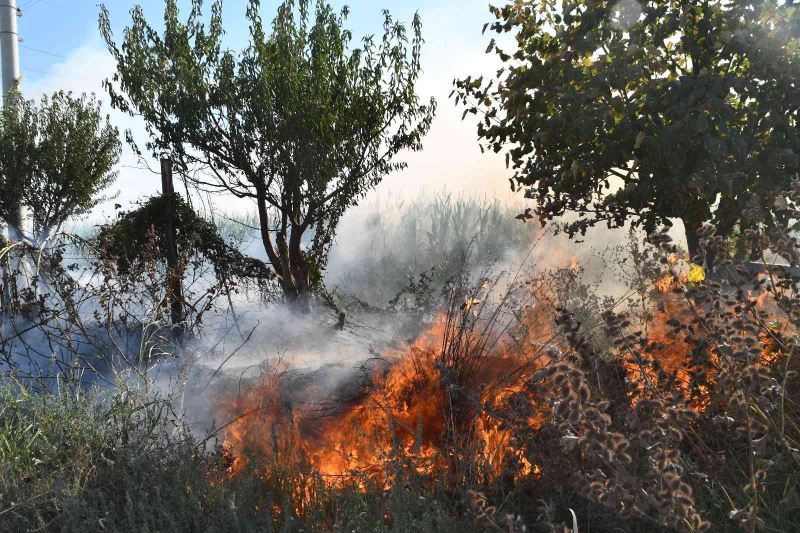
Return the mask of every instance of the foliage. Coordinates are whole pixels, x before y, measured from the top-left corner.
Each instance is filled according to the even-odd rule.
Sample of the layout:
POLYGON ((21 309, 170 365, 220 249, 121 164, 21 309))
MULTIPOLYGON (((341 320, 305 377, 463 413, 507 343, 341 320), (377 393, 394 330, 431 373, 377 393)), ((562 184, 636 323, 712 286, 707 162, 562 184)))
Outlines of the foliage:
POLYGON ((19 206, 24 205, 31 209, 34 236, 37 241, 46 240, 52 233, 57 232, 68 218, 86 213, 103 200, 98 195, 112 184, 116 177, 113 167, 117 163, 121 148, 117 129, 110 125, 108 117, 103 118, 99 104, 93 96, 76 98, 62 91, 43 97, 39 104, 25 99, 15 89, 8 97, 3 109, 0 127, 0 217, 10 226, 19 227, 19 206))
POLYGON ((202 332, 200 328, 206 318, 217 313, 221 304, 236 318, 232 298, 255 287, 263 300, 270 297, 271 272, 262 262, 246 257, 220 240, 211 226, 198 220, 194 222, 197 231, 184 231, 181 236, 177 267, 183 277, 183 320, 177 324, 173 319, 166 284, 162 242, 154 229, 160 218, 152 212, 145 209, 124 215, 120 224, 101 227, 102 241, 82 239, 62 232, 54 244, 38 248, 20 241, 0 250, 0 262, 6 269, 0 284, 0 293, 9 295, 3 302, 11 312, 0 317, 0 369, 27 378, 85 373, 82 379, 110 384, 118 373, 144 375, 152 365, 183 351, 174 345, 175 329, 192 334, 202 332), (19 278, 29 281, 24 290, 16 289, 19 278), (130 227, 133 222, 141 223, 141 227, 130 227), (22 260, 31 268, 22 267, 22 260))
POLYGON ((83 391, 64 384, 50 393, 42 393, 19 383, 5 381, 0 392, 0 473, 0 527, 7 531, 25 531, 36 529, 47 531, 249 531, 262 530, 268 520, 263 514, 255 516, 240 512, 230 499, 238 497, 239 505, 247 502, 246 482, 241 489, 228 485, 210 486, 206 473, 225 468, 219 456, 198 454, 197 444, 185 427, 174 427, 174 416, 165 400, 144 401, 136 391, 110 393, 97 390, 83 391))
POLYGON ((406 28, 386 14, 383 38, 365 37, 362 48, 350 50, 351 33, 344 27, 348 11, 337 14, 324 1, 287 1, 280 5, 269 35, 264 29, 257 0, 249 1, 250 43, 239 55, 222 48, 221 1, 213 3, 208 27, 202 22, 201 1, 194 0, 187 22, 181 23, 175 0, 167 1, 165 11, 165 28, 161 34, 147 23, 140 7, 132 10, 132 25, 126 30, 120 47, 114 41, 106 9, 101 12, 100 29, 117 64, 117 72, 106 85, 114 107, 142 116, 151 135, 150 150, 170 152, 180 170, 202 169, 205 173, 189 175, 199 187, 212 190, 224 190, 240 198, 253 198, 258 206, 261 235, 265 250, 288 298, 306 298, 314 283, 319 283, 340 216, 388 173, 405 165, 393 159, 402 149, 421 150, 420 139, 429 129, 436 103, 421 104, 414 88, 420 71, 420 18, 413 19, 411 41, 406 28), (303 241, 309 229, 313 234, 310 244, 303 241))
POLYGON ((25 199, 27 187, 33 179, 33 153, 35 148, 37 120, 30 102, 24 100, 18 91, 13 90, 5 97, 0 134, 0 193, 0 220, 10 228, 20 229, 20 207, 25 199))
POLYGON ((186 258, 201 256, 211 263, 219 279, 237 278, 256 281, 265 286, 274 276, 268 266, 256 259, 247 257, 226 242, 219 234, 215 226, 197 215, 191 207, 177 194, 171 201, 166 195, 159 195, 146 200, 139 208, 119 214, 117 220, 101 228, 97 236, 103 256, 114 260, 120 273, 126 275, 134 264, 144 261, 143 253, 147 248, 147 239, 154 238, 158 257, 164 257, 166 246, 163 240, 166 230, 166 205, 174 205, 174 211, 168 216, 175 227, 179 257, 186 258))
POLYGON ((497 19, 490 29, 499 34, 514 32, 516 49, 508 51, 493 39, 486 52, 495 52, 504 64, 494 79, 468 77, 456 82, 456 101, 466 105, 465 114, 484 112, 477 134, 494 152, 508 148, 507 161, 514 170, 512 186, 526 187, 526 196, 535 199, 542 222, 573 211, 579 215, 565 226, 571 236, 601 222, 616 228, 628 221, 651 232, 677 217, 685 223, 691 255, 698 251, 696 231, 704 221, 713 221, 722 235, 730 235, 736 225, 749 228, 749 221, 740 216, 746 204, 755 200, 768 215, 766 223, 775 224, 774 191, 785 187, 800 168, 800 138, 797 134, 798 14, 793 2, 761 1, 563 1, 543 0, 539 2, 521 1, 491 10, 497 19))
MULTIPOLYGON (((648 302, 621 312, 610 304, 602 317, 602 332, 596 333, 565 308, 557 319, 566 345, 550 348, 555 364, 532 377, 531 388, 552 390, 553 423, 532 434, 518 425, 519 438, 527 443, 529 461, 548 466, 542 478, 557 486, 567 483, 629 520, 637 517, 653 525, 680 531, 795 530, 800 522, 800 500, 797 496, 800 433, 795 421, 800 413, 796 400, 798 323, 792 258, 789 266, 773 266, 767 274, 752 273, 725 261, 717 266, 725 281, 687 279, 693 267, 674 259, 676 247, 665 233, 658 232, 645 252, 647 269, 635 268, 652 281, 648 302)), ((711 226, 700 231, 708 246, 723 244, 711 226)), ((764 216, 756 208, 743 214, 757 222, 764 216)), ((760 231, 749 237, 780 245, 760 231)), ((788 202, 792 206, 799 196, 793 191, 788 202)))
MULTIPOLYGON (((204 444, 176 419, 174 398, 155 399, 148 391, 131 387, 133 376, 105 391, 82 388, 81 366, 89 361, 80 350, 76 332, 86 332, 81 302, 62 298, 61 320, 76 323, 72 331, 55 329, 47 345, 75 351, 55 382, 14 368, 0 398, 0 528, 12 530, 185 530, 192 527, 211 530, 356 531, 556 531, 576 513, 580 530, 610 531, 729 531, 735 528, 793 531, 800 525, 798 408, 797 347, 798 306, 790 268, 776 267, 767 278, 734 271, 724 286, 711 279, 688 281, 691 265, 673 259, 676 247, 660 232, 636 252, 636 261, 618 261, 649 289, 640 303, 600 298, 574 268, 533 274, 494 296, 484 274, 461 272, 449 287, 445 331, 430 347, 415 344, 406 355, 435 388, 411 389, 400 398, 406 409, 415 406, 420 393, 432 404, 438 389, 448 398, 444 435, 434 435, 446 459, 446 472, 421 470, 401 445, 391 449, 382 468, 392 476, 389 486, 360 471, 353 471, 351 482, 338 485, 289 459, 297 454, 299 430, 322 425, 319 411, 304 419, 295 412, 295 396, 264 402, 257 421, 276 408, 292 422, 261 428, 276 441, 274 456, 249 449, 245 466, 231 476, 233 464, 227 448, 204 444), (497 457, 483 454, 476 422, 505 434, 503 470, 488 476, 497 457), (504 401, 490 404, 486 394, 502 389, 504 401), (523 354, 518 365, 502 366, 511 354, 523 354), (778 309, 759 307, 765 295, 778 309)), ((159 307, 124 311, 120 301, 131 286, 116 280, 114 269, 108 269, 97 322, 110 329, 126 311, 143 321, 159 307)), ((156 334, 133 344, 118 359, 151 365, 156 334)), ((797 266, 797 243, 761 231, 748 234, 753 241, 772 241, 797 266)), ((357 433, 363 450, 402 431, 416 431, 389 423, 380 434, 357 433)), ((235 398, 246 397, 250 379, 236 373, 228 377, 235 398)), ((794 189, 783 194, 789 214, 796 217, 800 193, 794 189)), ((285 386, 300 397, 313 387, 301 386, 287 372, 285 386)), ((159 280, 130 282, 158 298, 159 280)), ((709 246, 722 241, 709 229, 702 230, 709 246)), ((340 410, 343 405, 320 402, 316 409, 340 410)), ((755 221, 761 216, 755 208, 744 214, 755 221)), ((0 338, 0 352, 10 347, 0 338)))

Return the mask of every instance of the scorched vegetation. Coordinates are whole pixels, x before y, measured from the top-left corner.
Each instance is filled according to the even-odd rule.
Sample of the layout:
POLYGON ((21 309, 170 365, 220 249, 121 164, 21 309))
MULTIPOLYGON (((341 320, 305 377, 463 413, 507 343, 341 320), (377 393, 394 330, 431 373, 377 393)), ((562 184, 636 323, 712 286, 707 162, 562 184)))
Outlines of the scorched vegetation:
POLYGON ((104 8, 99 27, 119 70, 106 85, 113 106, 145 120, 150 139, 141 159, 160 158, 163 194, 145 199, 82 236, 61 231, 68 217, 92 209, 113 180, 121 143, 95 100, 58 93, 37 106, 12 90, 0 122, 0 217, 9 230, 0 252, 0 531, 437 532, 599 532, 800 531, 800 293, 798 138, 797 7, 791 2, 518 1, 494 9, 493 30, 516 38, 490 47, 505 65, 496 78, 456 81, 457 100, 481 118, 478 134, 488 147, 508 153, 513 185, 527 190, 519 205, 447 194, 357 203, 388 174, 403 167, 402 154, 421 149, 436 107, 418 94, 423 42, 419 17, 408 28, 386 13, 382 36, 353 43, 346 16, 321 0, 284 1, 271 27, 262 24, 260 2, 248 1, 249 44, 238 54, 224 49, 221 1, 204 18, 201 0, 192 1, 188 19, 168 0, 163 25, 151 26, 137 7, 118 45, 104 8), (213 205, 223 190, 254 208, 228 213, 213 205), (604 250, 562 239, 553 228, 611 244, 604 250), (628 238, 590 228, 629 224, 628 238), (33 235, 25 233, 25 210, 33 220, 33 235))

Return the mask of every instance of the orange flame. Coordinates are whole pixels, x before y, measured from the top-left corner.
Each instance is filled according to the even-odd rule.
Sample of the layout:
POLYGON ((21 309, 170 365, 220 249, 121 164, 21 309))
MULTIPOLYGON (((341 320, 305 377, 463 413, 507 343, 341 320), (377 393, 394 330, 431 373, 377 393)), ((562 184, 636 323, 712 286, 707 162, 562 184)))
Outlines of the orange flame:
MULTIPOLYGON (((309 403, 294 405, 279 373, 264 377, 258 385, 249 388, 236 398, 221 402, 221 414, 234 421, 225 428, 225 450, 231 455, 229 474, 236 474, 253 455, 269 459, 272 465, 290 465, 318 473, 335 483, 353 480, 353 472, 389 483, 391 462, 401 457, 411 462, 420 473, 442 472, 446 475, 457 475, 459 458, 467 454, 480 455, 491 476, 499 474, 507 460, 515 459, 522 475, 541 470, 525 461, 522 451, 510 445, 510 433, 491 412, 516 395, 525 394, 520 377, 508 380, 508 375, 533 366, 524 357, 505 354, 500 341, 497 348, 483 355, 479 371, 467 379, 457 377, 458 369, 443 363, 443 339, 447 337, 448 320, 442 315, 410 345, 388 356, 369 373, 366 388, 358 397, 327 403, 309 403)), ((478 346, 475 333, 463 332, 462 344, 478 346)), ((544 420, 540 415, 530 415, 526 420, 534 429, 544 420)))
MULTIPOLYGON (((453 481, 471 474, 485 481, 499 475, 512 466, 516 476, 542 477, 543 469, 515 442, 507 421, 496 413, 521 400, 529 409, 513 421, 537 430, 550 416, 544 390, 532 391, 526 378, 549 363, 546 356, 530 357, 552 334, 550 311, 533 306, 524 317, 515 317, 525 324, 523 340, 506 332, 487 343, 484 331, 460 330, 454 341, 453 318, 443 313, 409 345, 392 351, 365 372, 365 386, 346 397, 326 398, 325 394, 299 394, 281 372, 270 373, 235 397, 220 399, 220 414, 230 422, 224 429, 224 449, 229 459, 229 475, 235 475, 249 461, 258 461, 257 468, 265 472, 284 468, 322 476, 333 485, 374 483, 386 487, 392 484, 400 462, 422 474, 453 481), (482 472, 465 472, 466 465, 474 465, 478 457, 482 472), (468 365, 462 362, 475 356, 468 365)), ((707 385, 692 386, 701 367, 708 374, 706 383, 713 383, 720 366, 714 346, 710 351, 711 362, 700 365, 693 361, 692 346, 668 324, 669 317, 688 315, 679 302, 664 296, 664 308, 646 321, 647 346, 623 347, 622 361, 632 385, 629 394, 634 403, 646 386, 682 392, 692 408, 699 410, 706 408, 707 385)), ((656 282, 655 290, 666 296, 678 284, 687 283, 686 277, 669 275, 656 282)), ((773 356, 766 338, 763 361, 773 356)), ((462 308, 460 316, 475 316, 469 306, 462 308)), ((574 273, 579 266, 574 260, 568 269, 574 273)), ((760 294, 754 301, 763 304, 760 294)))

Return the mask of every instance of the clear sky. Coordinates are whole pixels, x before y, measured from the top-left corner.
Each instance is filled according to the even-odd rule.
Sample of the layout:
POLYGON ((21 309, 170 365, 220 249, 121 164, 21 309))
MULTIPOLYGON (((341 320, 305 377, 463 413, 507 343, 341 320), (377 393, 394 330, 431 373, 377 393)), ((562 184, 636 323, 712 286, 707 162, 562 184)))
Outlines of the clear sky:
MULTIPOLYGON (((435 96, 439 103, 439 112, 431 132, 425 140, 423 153, 405 155, 409 168, 386 179, 377 193, 381 195, 447 188, 449 192, 508 194, 508 173, 499 157, 481 153, 477 145, 474 122, 461 122, 461 113, 448 98, 454 78, 493 72, 497 67, 494 58, 484 53, 488 39, 480 34, 483 24, 491 19, 486 0, 332 0, 334 7, 349 5, 351 9, 349 24, 356 36, 381 32, 382 9, 388 9, 396 19, 409 23, 415 11, 421 14, 425 43, 423 50, 423 74, 419 89, 424 97, 435 96)), ((100 82, 113 72, 114 65, 98 33, 97 20, 100 2, 96 0, 17 0, 23 14, 18 23, 21 39, 20 58, 23 77, 22 88, 27 97, 34 97, 60 89, 104 95, 100 82)), ((160 182, 157 176, 137 167, 131 154, 125 151, 116 188, 121 193, 117 201, 124 204, 139 197, 156 192, 160 182)), ((142 5, 149 20, 156 24, 163 15, 163 0, 107 0, 112 22, 117 37, 130 21, 129 10, 137 3, 142 5)), ((244 16, 246 0, 224 0, 223 17, 228 47, 241 50, 247 36, 247 28, 244 16)), ((112 120, 122 129, 130 128, 139 142, 144 142, 143 128, 133 119, 112 112, 112 120)), ((262 0, 263 19, 270 20, 278 4, 277 0, 262 0)), ((180 6, 188 6, 189 0, 181 0, 180 6)))

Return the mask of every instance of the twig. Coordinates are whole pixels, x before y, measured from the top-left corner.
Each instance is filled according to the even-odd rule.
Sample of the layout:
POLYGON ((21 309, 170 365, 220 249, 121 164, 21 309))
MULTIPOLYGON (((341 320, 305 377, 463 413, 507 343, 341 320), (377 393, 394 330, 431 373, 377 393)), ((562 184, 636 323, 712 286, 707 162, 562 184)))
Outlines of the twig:
POLYGON ((204 390, 209 386, 211 382, 218 373, 227 362, 238 353, 241 348, 249 341, 252 336, 254 332, 261 323, 257 323, 250 332, 244 340, 217 368, 212 374, 208 381, 203 388, 204 390))

